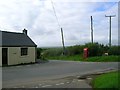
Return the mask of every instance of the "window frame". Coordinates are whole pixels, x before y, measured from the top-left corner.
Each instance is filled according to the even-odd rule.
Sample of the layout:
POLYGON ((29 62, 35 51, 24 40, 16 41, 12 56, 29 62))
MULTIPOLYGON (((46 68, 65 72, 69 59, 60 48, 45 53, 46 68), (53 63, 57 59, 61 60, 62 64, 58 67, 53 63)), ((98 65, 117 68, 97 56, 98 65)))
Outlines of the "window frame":
POLYGON ((21 47, 21 56, 27 56, 28 54, 28 48, 26 47, 21 47))

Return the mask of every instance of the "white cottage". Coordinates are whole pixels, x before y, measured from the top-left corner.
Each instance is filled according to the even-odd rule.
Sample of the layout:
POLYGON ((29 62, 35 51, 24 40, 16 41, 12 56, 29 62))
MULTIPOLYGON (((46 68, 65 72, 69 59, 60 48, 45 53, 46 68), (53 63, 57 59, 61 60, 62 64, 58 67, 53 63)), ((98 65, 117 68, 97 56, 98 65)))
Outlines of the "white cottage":
POLYGON ((26 31, 24 28, 23 33, 10 32, 4 31, 0 31, 0 40, 2 41, 0 45, 0 52, 1 50, 0 55, 3 57, 0 60, 1 60, 0 62, 0 66, 7 65, 14 65, 24 63, 30 63, 35 62, 36 58, 36 49, 37 45, 33 42, 27 34, 27 29, 26 31))

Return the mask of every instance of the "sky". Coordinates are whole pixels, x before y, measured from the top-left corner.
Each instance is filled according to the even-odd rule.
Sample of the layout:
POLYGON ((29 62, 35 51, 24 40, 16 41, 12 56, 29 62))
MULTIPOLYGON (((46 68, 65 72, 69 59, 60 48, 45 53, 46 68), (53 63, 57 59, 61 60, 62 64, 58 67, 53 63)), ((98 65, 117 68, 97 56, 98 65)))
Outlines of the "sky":
POLYGON ((60 29, 62 26, 64 36, 65 46, 82 45, 86 43, 91 42, 90 16, 93 16, 93 24, 94 38, 94 42, 97 42, 103 44, 108 45, 109 33, 109 18, 104 16, 107 15, 115 15, 117 16, 112 18, 112 45, 117 45, 118 43, 118 0, 52 0, 60 26, 58 25, 54 12, 52 5, 51 0, 0 0, 0 30, 5 31, 15 32, 19 32, 21 33, 24 28, 28 30, 28 36, 36 43, 38 47, 51 47, 62 46, 61 33, 60 29))

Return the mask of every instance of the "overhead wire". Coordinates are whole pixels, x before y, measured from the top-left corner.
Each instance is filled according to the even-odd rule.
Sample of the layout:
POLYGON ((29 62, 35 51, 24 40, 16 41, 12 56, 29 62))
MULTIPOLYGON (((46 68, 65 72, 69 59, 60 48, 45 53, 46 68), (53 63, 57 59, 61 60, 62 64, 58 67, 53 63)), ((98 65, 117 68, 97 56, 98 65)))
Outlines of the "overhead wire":
POLYGON ((63 56, 65 53, 65 49, 64 40, 63 31, 58 18, 56 12, 54 5, 52 0, 51 1, 52 6, 54 13, 54 14, 56 18, 58 25, 61 30, 62 41, 63 47, 63 56))
POLYGON ((59 28, 61 28, 61 26, 58 18, 56 12, 54 5, 52 0, 51 1, 51 2, 54 14, 56 18, 59 28))

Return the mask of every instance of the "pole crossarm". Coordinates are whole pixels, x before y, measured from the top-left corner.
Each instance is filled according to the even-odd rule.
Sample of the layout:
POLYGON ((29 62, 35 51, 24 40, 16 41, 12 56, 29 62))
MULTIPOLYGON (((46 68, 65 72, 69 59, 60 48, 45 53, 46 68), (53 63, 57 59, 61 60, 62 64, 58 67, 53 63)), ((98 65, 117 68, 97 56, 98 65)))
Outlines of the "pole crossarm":
POLYGON ((108 15, 110 16, 105 15, 105 17, 115 17, 117 15, 108 15))

